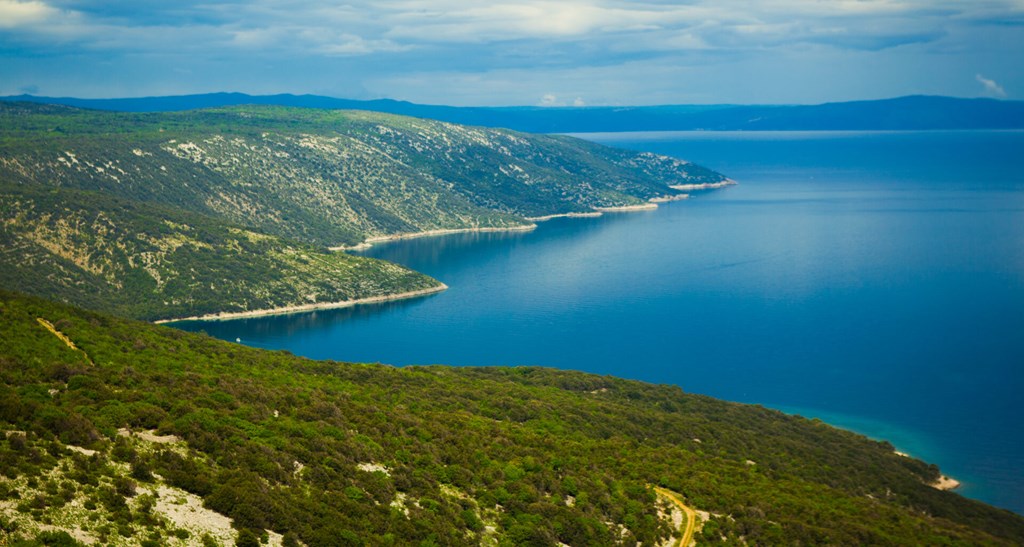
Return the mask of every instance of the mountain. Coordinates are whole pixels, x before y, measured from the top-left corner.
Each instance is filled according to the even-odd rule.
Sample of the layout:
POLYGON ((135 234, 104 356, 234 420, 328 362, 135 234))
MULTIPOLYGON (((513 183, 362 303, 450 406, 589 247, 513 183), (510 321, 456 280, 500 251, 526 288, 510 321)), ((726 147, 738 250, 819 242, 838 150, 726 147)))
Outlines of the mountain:
POLYGON ((678 185, 730 182, 720 174, 674 158, 614 149, 568 137, 528 135, 507 130, 485 129, 370 112, 249 106, 169 113, 116 113, 30 103, 1 103, 0 114, 0 278, 6 287, 135 318, 164 319, 224 312, 241 312, 380 297, 443 287, 439 282, 384 262, 329 253, 327 247, 352 246, 366 240, 448 230, 530 229, 532 218, 685 197, 678 185))
POLYGON ((0 532, 0 542, 35 538, 38 544, 72 544, 74 539, 122 544, 258 544, 261 535, 274 545, 557 545, 666 544, 686 521, 681 510, 697 512, 697 543, 880 545, 1018 545, 1024 542, 1024 518, 928 485, 940 477, 936 467, 895 453, 891 445, 777 411, 684 393, 680 388, 542 368, 405 367, 312 361, 0 291, 0 532))
POLYGON ((969 99, 929 96, 911 96, 880 100, 826 103, 818 105, 681 105, 602 107, 457 107, 419 104, 390 100, 361 101, 320 96, 286 94, 258 96, 235 93, 214 93, 182 96, 106 99, 54 98, 25 95, 0 97, 0 101, 27 101, 108 110, 134 112, 174 111, 251 104, 336 109, 355 109, 390 113, 478 126, 507 128, 522 131, 547 133, 694 130, 917 130, 940 129, 1024 129, 1024 102, 988 99, 969 99))

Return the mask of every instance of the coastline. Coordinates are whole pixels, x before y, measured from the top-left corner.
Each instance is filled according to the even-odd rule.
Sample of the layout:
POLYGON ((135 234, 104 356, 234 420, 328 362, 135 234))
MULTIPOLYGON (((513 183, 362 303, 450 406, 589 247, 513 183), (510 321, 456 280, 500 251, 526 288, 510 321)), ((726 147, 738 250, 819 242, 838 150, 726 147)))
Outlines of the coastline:
MULTIPOLYGON (((885 441, 891 444, 899 443, 899 448, 894 447, 892 453, 896 456, 903 458, 913 458, 933 463, 934 455, 920 455, 927 450, 916 450, 921 448, 919 443, 914 442, 913 436, 906 431, 898 428, 888 427, 884 423, 849 415, 840 414, 805 408, 773 405, 772 408, 791 416, 798 416, 807 419, 816 419, 829 426, 858 434, 877 441, 885 441)), ((939 490, 948 491, 955 490, 963 485, 957 479, 941 473, 935 481, 928 481, 922 478, 921 483, 939 490)))
POLYGON ((961 483, 957 480, 945 475, 941 475, 941 477, 928 485, 939 490, 948 491, 953 490, 961 486, 961 483))
POLYGON ((663 203, 686 200, 690 198, 690 195, 685 193, 671 196, 666 196, 651 198, 648 201, 651 203, 663 203))
POLYGON ((364 304, 380 303, 408 299, 438 293, 448 289, 447 285, 442 283, 434 287, 401 293, 343 301, 306 304, 267 309, 236 312, 225 312, 180 318, 156 320, 153 324, 161 324, 185 321, 212 321, 275 315, 282 315, 312 311, 343 308, 364 304))
POLYGON ((601 212, 631 212, 649 210, 653 210, 658 208, 658 204, 654 202, 646 202, 646 203, 635 205, 604 207, 596 207, 595 210, 601 212))
POLYGON ((678 190, 684 191, 705 190, 722 188, 728 186, 738 184, 735 180, 727 178, 725 180, 715 183, 686 184, 670 185, 671 188, 678 190))
POLYGON ((599 217, 603 214, 599 211, 591 211, 589 212, 575 212, 556 214, 534 217, 526 217, 526 220, 533 222, 542 222, 557 218, 580 218, 599 217))
MULTIPOLYGON (((344 245, 327 248, 331 251, 337 251, 364 250, 370 248, 375 243, 381 243, 409 239, 440 236, 463 233, 508 232, 520 232, 531 231, 537 228, 536 224, 502 227, 483 227, 427 230, 420 232, 412 232, 381 236, 370 237, 355 245, 344 245)), ((534 219, 527 218, 528 222, 534 219)))
MULTIPOLYGON (((927 484, 933 488, 940 490, 947 491, 954 490, 961 486, 961 482, 949 476, 943 474, 936 480, 927 484)), ((905 452, 894 449, 894 453, 899 456, 909 458, 913 456, 905 452)))
MULTIPOLYGON (((336 252, 367 250, 375 243, 380 243, 419 238, 440 236, 463 233, 506 232, 527 232, 538 228, 536 223, 558 218, 576 218, 599 217, 606 213, 633 212, 658 209, 660 203, 685 200, 689 198, 689 194, 677 194, 679 195, 654 197, 642 204, 604 207, 594 207, 592 211, 555 214, 536 217, 524 217, 530 224, 502 227, 487 227, 440 229, 371 237, 355 245, 344 245, 327 248, 336 252)), ((162 324, 186 321, 212 321, 297 313, 319 310, 336 309, 360 305, 400 300, 432 294, 446 290, 448 286, 441 283, 435 287, 402 293, 344 301, 304 304, 267 309, 236 312, 221 312, 189 317, 155 320, 153 324, 162 324)), ((688 186, 704 188, 718 188, 737 183, 729 178, 722 182, 688 186)), ((677 186, 670 186, 675 189, 682 189, 677 186)))
MULTIPOLYGON (((506 232, 532 231, 537 228, 537 222, 542 222, 557 218, 584 218, 599 217, 606 213, 643 211, 656 209, 659 203, 665 203, 689 199, 691 195, 683 193, 675 195, 654 197, 642 204, 604 207, 594 207, 592 211, 561 213, 523 218, 532 224, 503 227, 490 227, 439 229, 370 237, 355 245, 344 245, 329 247, 329 251, 361 251, 371 248, 373 244, 426 237, 440 236, 463 233, 506 232)), ((718 183, 709 183, 693 185, 673 185, 669 187, 678 190, 696 189, 698 190, 719 188, 737 184, 732 178, 718 183)))
POLYGON ((583 218, 602 217, 605 213, 628 212, 651 210, 657 209, 659 203, 663 203, 684 200, 689 198, 689 194, 681 194, 673 196, 666 196, 651 198, 645 203, 633 205, 601 207, 594 207, 592 211, 586 212, 575 212, 549 215, 534 217, 528 217, 525 219, 534 222, 542 222, 557 218, 583 218))

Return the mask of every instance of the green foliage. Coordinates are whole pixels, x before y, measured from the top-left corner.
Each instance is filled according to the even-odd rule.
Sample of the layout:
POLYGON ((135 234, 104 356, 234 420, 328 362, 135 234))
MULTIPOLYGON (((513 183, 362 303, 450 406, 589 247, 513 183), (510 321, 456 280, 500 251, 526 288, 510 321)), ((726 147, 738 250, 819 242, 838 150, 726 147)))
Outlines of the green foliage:
POLYGON ((215 216, 271 234, 323 246, 354 243, 368 236, 441 229, 523 225, 525 217, 589 210, 593 207, 637 204, 654 197, 676 194, 671 184, 722 181, 722 174, 666 157, 614 149, 568 137, 533 135, 498 129, 477 128, 378 113, 252 106, 169 113, 133 114, 82 110, 20 103, 4 103, 0 105, 0 155, 0 180, 104 191, 132 199, 160 203, 215 216))
POLYGON ((36 536, 35 540, 38 544, 50 547, 77 547, 83 545, 66 532, 62 531, 48 531, 42 532, 36 536))
POLYGON ((211 338, 77 310, 31 298, 0 292, 0 380, 13 407, 32 406, 32 412, 15 411, 5 427, 26 433, 0 439, 0 470, 15 470, 25 493, 19 501, 28 515, 44 515, 63 500, 64 487, 47 472, 66 460, 68 478, 95 495, 97 507, 111 516, 110 536, 133 533, 132 541, 143 541, 148 535, 131 531, 155 511, 146 493, 126 500, 129 470, 109 462, 133 460, 169 482, 202 496, 206 506, 231 517, 248 541, 267 528, 305 545, 456 545, 480 543, 491 529, 497 543, 595 545, 658 543, 674 532, 659 514, 651 485, 660 484, 682 495, 688 505, 717 515, 707 522, 699 541, 758 544, 1020 544, 1024 539, 1024 518, 925 485, 936 471, 926 463, 893 454, 891 446, 822 424, 755 406, 727 403, 661 386, 573 372, 534 368, 393 367, 315 361, 225 343, 211 338), (103 434, 93 445, 103 453, 89 457, 62 449, 51 417, 76 413, 103 434), (161 432, 182 437, 182 443, 127 450, 115 431, 125 423, 145 423, 155 407, 167 415, 161 432), (82 366, 79 355, 38 324, 36 317, 45 317, 92 357, 95 366, 82 366), (50 372, 55 366, 72 369, 76 389, 50 372), (146 351, 125 351, 141 341, 146 351), (114 404, 126 412, 106 412, 114 404))
MULTIPOLYGON (((14 220, 0 225, 0 282, 4 286, 126 316, 146 319, 175 318, 209 313, 266 309, 313 303, 352 300, 436 287, 437 281, 396 265, 373 259, 320 251, 310 246, 221 224, 215 219, 147 203, 129 201, 95 192, 8 186, 0 183, 0 218, 14 220)), ((93 433, 74 416, 54 416, 54 420, 66 420, 64 435, 79 444, 93 433)), ((139 426, 155 426, 164 416, 162 410, 149 406, 149 412, 130 411, 139 426)), ((104 391, 104 386, 79 384, 77 379, 70 389, 104 391)), ((9 400, 0 399, 0 413, 16 412, 9 400)), ((134 339, 129 350, 136 352, 147 350, 143 342, 134 339)), ((69 374, 57 369, 54 374, 69 374)))
POLYGON ((248 529, 241 529, 238 534, 235 545, 238 547, 260 547, 260 543, 259 539, 255 533, 248 529))
MULTIPOLYGON (((325 251, 326 247, 356 244, 370 237, 438 230, 525 228, 532 217, 643 203, 652 198, 678 195, 672 184, 722 181, 724 176, 672 158, 613 149, 569 137, 532 135, 381 114, 272 107, 242 107, 159 114, 125 114, 0 101, 0 286, 126 317, 154 320, 367 298, 437 287, 437 281, 392 264, 325 251)), ((69 414, 64 440, 77 442, 94 434, 69 414)), ((0 398, 0 414, 16 411, 0 398)), ((132 351, 146 351, 143 345, 133 344, 132 351)))
POLYGON ((721 181, 723 175, 669 158, 612 149, 579 139, 464 126, 384 114, 271 107, 243 107, 165 114, 123 114, 5 102, 0 105, 0 124, 4 129, 0 152, 18 162, 0 167, 12 180, 116 191, 123 197, 172 204, 203 213, 215 212, 277 236, 325 245, 356 242, 361 237, 445 228, 522 224, 522 217, 586 210, 596 206, 628 205, 673 193, 669 184, 721 181))

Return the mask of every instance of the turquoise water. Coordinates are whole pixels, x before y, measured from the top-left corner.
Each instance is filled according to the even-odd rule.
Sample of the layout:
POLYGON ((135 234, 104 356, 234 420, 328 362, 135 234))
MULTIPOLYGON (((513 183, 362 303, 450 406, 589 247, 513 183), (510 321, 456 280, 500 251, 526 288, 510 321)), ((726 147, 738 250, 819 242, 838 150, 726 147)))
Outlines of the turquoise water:
POLYGON ((899 449, 935 463, 965 484, 960 492, 1024 514, 1024 188, 1024 132, 835 132, 731 133, 696 132, 585 135, 599 142, 674 155, 720 170, 741 183, 647 212, 610 214, 600 218, 551 220, 530 233, 461 235, 407 241, 375 247, 365 254, 400 262, 442 280, 452 288, 442 294, 411 301, 300 315, 177 325, 259 347, 279 348, 310 357, 397 364, 543 365, 680 385, 687 391, 781 408, 892 441, 899 449))

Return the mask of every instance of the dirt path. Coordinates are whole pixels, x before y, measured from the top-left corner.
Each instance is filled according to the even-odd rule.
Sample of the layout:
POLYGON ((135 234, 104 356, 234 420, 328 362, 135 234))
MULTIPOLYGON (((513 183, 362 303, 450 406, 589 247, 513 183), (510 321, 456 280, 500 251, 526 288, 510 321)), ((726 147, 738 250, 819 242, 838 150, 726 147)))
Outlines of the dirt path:
POLYGON ((678 543, 678 547, 688 547, 693 540, 693 536, 696 530, 696 511, 685 505, 679 497, 674 493, 661 487, 654 487, 656 493, 668 499, 685 513, 687 518, 686 527, 683 533, 682 537, 678 543))
POLYGON ((37 317, 38 323, 53 334, 72 350, 82 353, 89 365, 94 364, 85 351, 79 348, 64 334, 55 328, 53 324, 47 320, 41 317, 37 317))

